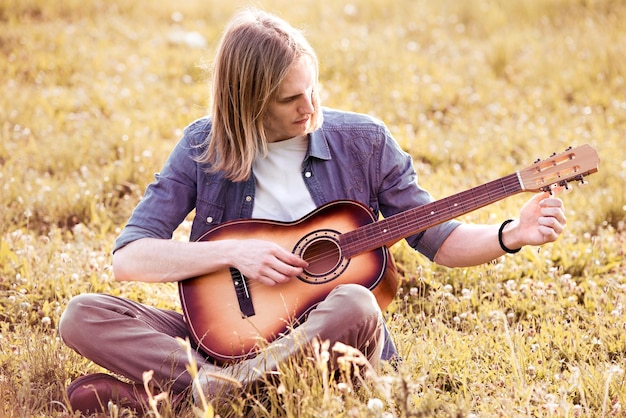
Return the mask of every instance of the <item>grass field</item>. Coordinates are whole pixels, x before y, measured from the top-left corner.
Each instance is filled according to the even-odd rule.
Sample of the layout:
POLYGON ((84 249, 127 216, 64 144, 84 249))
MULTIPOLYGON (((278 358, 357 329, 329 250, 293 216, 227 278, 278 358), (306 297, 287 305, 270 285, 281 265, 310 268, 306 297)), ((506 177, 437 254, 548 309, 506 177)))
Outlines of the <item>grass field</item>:
MULTIPOLYGON (((626 88, 626 2, 619 0, 395 0, 313 1, 259 0, 255 3, 304 29, 320 58, 324 105, 368 113, 383 119, 403 147, 413 155, 421 183, 439 199, 514 172, 565 148, 588 143, 599 151, 600 171, 587 179, 589 184, 562 194, 568 218, 568 228, 556 243, 510 255, 484 266, 456 270, 435 266, 400 243, 392 249, 403 274, 399 295, 385 315, 405 362, 397 369, 378 369, 359 387, 325 378, 323 355, 306 363, 286 365, 278 384, 268 388, 262 403, 251 395, 229 405, 193 409, 191 405, 177 416, 237 416, 247 409, 255 416, 350 417, 440 416, 459 417, 626 417, 626 88)), ((113 293, 162 307, 179 309, 176 286, 114 282, 109 264, 113 240, 187 124, 206 113, 210 92, 201 66, 210 59, 225 22, 246 2, 118 0, 0 0, 0 385, 0 417, 73 417, 63 393, 68 381, 99 368, 74 354, 59 341, 55 328, 69 298, 86 291, 113 293)), ((497 223, 514 216, 529 196, 521 194, 463 216, 464 221, 497 223)), ((167 399, 153 411, 153 416, 174 417, 167 399)), ((175 239, 184 239, 188 225, 182 225, 175 239)), ((114 410, 106 416, 128 416, 126 411, 114 410)))

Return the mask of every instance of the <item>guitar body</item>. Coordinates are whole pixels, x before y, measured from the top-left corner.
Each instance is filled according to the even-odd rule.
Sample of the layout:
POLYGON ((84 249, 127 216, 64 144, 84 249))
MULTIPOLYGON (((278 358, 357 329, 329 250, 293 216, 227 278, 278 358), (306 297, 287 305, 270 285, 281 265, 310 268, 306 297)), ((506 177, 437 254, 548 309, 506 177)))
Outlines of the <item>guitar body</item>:
POLYGON ((383 247, 348 258, 343 257, 339 241, 339 235, 376 221, 368 207, 352 201, 337 201, 321 207, 299 220, 290 223, 252 219, 226 222, 201 237, 198 241, 209 241, 229 239, 261 239, 273 241, 303 258, 310 264, 302 275, 285 283, 269 286, 247 280, 237 270, 228 269, 178 282, 184 315, 194 339, 202 350, 218 362, 229 362, 241 360, 254 355, 261 345, 274 340, 305 319, 306 315, 338 285, 350 283, 359 284, 371 289, 379 288, 373 291, 381 307, 386 307, 397 293, 397 276, 387 248, 383 247), (378 286, 384 278, 385 285, 378 286))

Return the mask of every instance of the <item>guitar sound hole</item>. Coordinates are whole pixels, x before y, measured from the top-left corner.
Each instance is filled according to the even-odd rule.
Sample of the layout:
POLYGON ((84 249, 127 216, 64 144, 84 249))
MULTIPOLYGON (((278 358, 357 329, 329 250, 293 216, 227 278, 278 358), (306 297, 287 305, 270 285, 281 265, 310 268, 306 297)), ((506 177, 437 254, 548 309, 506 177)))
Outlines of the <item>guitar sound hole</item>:
POLYGON ((302 255, 303 259, 309 263, 309 265, 306 270, 310 275, 317 276, 322 276, 331 272, 337 268, 341 261, 340 251, 337 245, 333 240, 327 239, 317 239, 308 245, 302 255))

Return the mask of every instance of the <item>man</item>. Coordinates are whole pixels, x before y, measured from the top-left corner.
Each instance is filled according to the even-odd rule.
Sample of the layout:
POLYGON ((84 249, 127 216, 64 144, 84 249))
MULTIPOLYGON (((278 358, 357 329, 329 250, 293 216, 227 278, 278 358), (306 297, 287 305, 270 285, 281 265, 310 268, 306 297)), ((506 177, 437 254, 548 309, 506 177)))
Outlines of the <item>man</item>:
MULTIPOLYGON (((180 281, 233 267, 255 285, 276 286, 298 278, 308 267, 307 261, 269 239, 197 240, 202 234, 229 220, 252 218, 293 221, 338 198, 354 200, 387 217, 433 201, 432 197, 418 185, 410 156, 403 152, 384 125, 369 116, 320 108, 317 57, 301 33, 277 17, 261 11, 251 10, 237 14, 227 27, 217 51, 214 70, 212 115, 189 125, 117 240, 112 261, 116 280, 154 282, 180 281), (171 241, 172 233, 193 209, 196 211, 189 242, 171 241)), ((112 400, 140 410, 146 399, 141 387, 143 371, 153 370, 156 384, 174 394, 184 394, 193 382, 185 367, 189 360, 175 337, 192 338, 182 314, 158 309, 125 299, 103 294, 84 294, 71 299, 60 321, 60 333, 66 344, 88 359, 136 383, 127 383, 105 374, 83 376, 68 386, 68 396, 73 409, 94 412, 112 400)), ((192 355, 201 368, 201 384, 193 389, 215 397, 224 384, 215 374, 223 375, 245 384, 254 382, 311 343, 316 338, 347 344, 360 350, 373 365, 396 354, 385 328, 380 309, 371 291, 357 283, 337 286, 312 310, 302 325, 271 343, 257 355, 233 365, 220 366, 198 349, 192 355)), ((521 210, 519 219, 498 225, 470 225, 451 220, 406 239, 411 246, 439 264, 452 267, 478 265, 528 245, 539 245, 556 240, 566 222, 561 201, 544 193, 533 196, 521 210)))

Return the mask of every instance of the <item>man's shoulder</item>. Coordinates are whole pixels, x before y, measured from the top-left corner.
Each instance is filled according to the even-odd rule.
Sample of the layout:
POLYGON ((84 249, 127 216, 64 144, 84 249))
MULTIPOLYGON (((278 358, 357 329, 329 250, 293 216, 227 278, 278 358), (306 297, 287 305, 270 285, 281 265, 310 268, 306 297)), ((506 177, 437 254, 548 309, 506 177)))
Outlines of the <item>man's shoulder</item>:
POLYGON ((185 130, 189 132, 209 132, 211 128, 211 119, 208 115, 195 120, 188 125, 185 130))
POLYGON ((384 129, 384 123, 379 119, 367 114, 347 111, 325 107, 322 109, 323 113, 323 118, 322 129, 328 129, 332 130, 343 129, 372 129, 377 130, 384 129))
POLYGON ((199 144, 204 142, 211 131, 211 118, 208 116, 206 116, 195 120, 187 125, 184 129, 184 134, 183 141, 194 144, 199 144))

